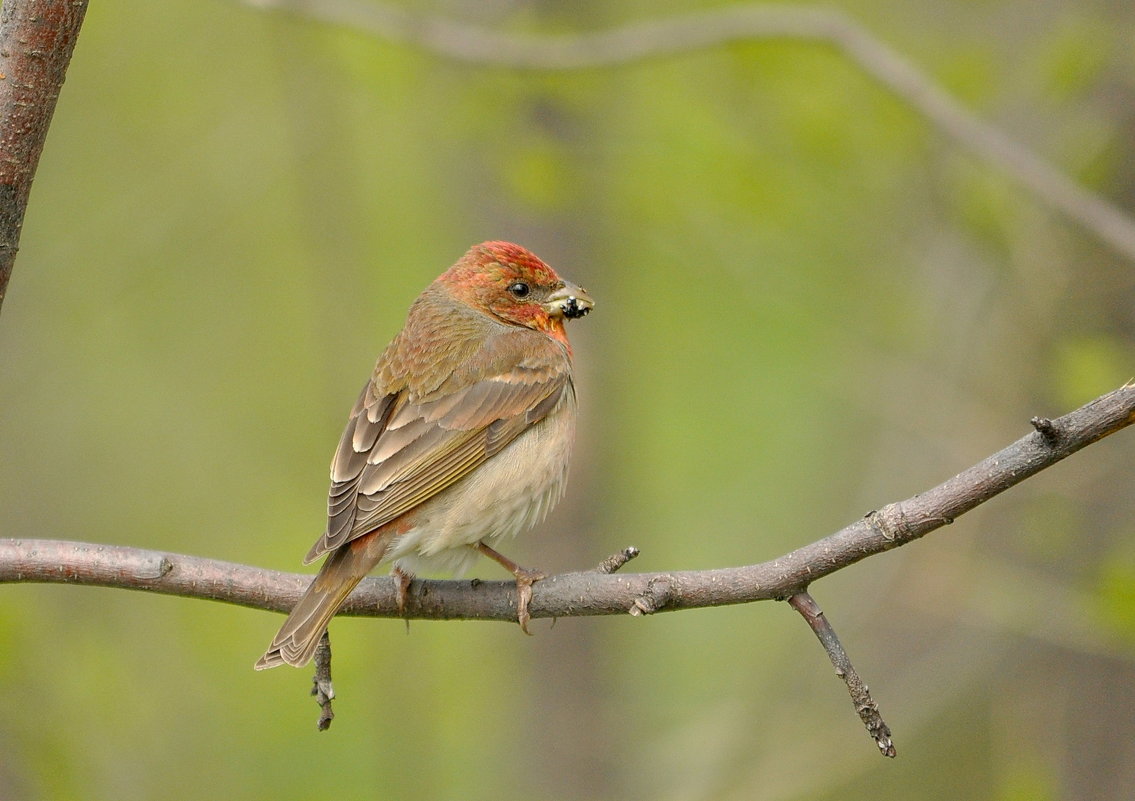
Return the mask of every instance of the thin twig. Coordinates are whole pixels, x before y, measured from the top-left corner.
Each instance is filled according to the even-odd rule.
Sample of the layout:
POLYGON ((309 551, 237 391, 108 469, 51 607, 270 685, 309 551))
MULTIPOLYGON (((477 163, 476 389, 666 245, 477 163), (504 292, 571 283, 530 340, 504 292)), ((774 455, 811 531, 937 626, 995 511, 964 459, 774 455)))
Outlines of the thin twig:
POLYGON ((0 302, 2 306, 18 249, 29 193, 60 91, 87 8, 87 0, 6 0, 0 8, 0 302))
POLYGON ((857 713, 884 756, 894 758, 897 752, 891 738, 891 731, 882 718, 877 705, 871 696, 868 688, 860 679, 838 637, 821 609, 809 593, 801 592, 787 598, 788 603, 804 617, 827 652, 837 675, 845 682, 857 713))
MULTIPOLYGON (((1051 420, 1052 437, 1033 431, 1013 444, 933 488, 905 500, 882 507, 836 533, 768 562, 742 567, 646 574, 603 574, 593 570, 551 576, 534 584, 530 613, 535 618, 656 612, 787 598, 806 589, 814 581, 869 556, 898 547, 952 522, 959 516, 1084 447, 1135 422, 1135 384, 1127 384, 1062 417, 1051 420)), ((132 548, 39 539, 0 539, 0 582, 66 583, 115 587, 223 601, 260 609, 288 612, 311 580, 310 575, 283 573, 221 561, 132 548)), ((404 616, 422 619, 477 619, 515 622, 515 581, 424 581, 407 600, 404 616)), ((402 618, 393 577, 366 578, 345 602, 342 614, 402 618)))
POLYGON ((315 696, 321 710, 317 725, 318 731, 324 731, 329 728, 334 717, 334 713, 332 709, 332 701, 335 696, 331 675, 331 661, 332 655, 329 638, 329 632, 325 629, 314 654, 314 661, 315 671, 311 695, 315 696))
POLYGON ((1059 433, 1050 419, 1043 417, 1035 416, 1029 421, 1033 426, 1045 439, 1051 443, 1055 443, 1058 437, 1059 433))
POLYGON ((322 22, 350 27, 389 41, 403 42, 450 60, 480 66, 542 71, 566 71, 621 66, 651 58, 672 56, 739 41, 789 39, 833 46, 853 63, 964 148, 1010 176, 1048 204, 1071 217, 1127 258, 1135 260, 1135 219, 1099 195, 1085 189, 1022 143, 968 110, 933 79, 846 14, 836 9, 765 4, 747 4, 629 24, 599 32, 553 36, 514 34, 440 18, 412 14, 386 4, 357 0, 244 0, 248 5, 298 14, 322 22))
POLYGON ((610 574, 614 573, 623 567, 630 561, 638 556, 640 552, 638 548, 630 546, 604 559, 595 569, 596 572, 603 574, 610 574))

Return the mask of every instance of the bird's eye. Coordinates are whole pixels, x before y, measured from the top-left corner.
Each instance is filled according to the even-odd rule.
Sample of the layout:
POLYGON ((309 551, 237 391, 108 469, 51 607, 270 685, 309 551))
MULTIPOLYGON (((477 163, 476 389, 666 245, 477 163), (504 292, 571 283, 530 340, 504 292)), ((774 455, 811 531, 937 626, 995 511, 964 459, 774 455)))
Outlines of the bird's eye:
POLYGON ((508 290, 515 298, 522 299, 526 297, 530 294, 530 288, 528 284, 521 281, 517 281, 508 286, 508 290))

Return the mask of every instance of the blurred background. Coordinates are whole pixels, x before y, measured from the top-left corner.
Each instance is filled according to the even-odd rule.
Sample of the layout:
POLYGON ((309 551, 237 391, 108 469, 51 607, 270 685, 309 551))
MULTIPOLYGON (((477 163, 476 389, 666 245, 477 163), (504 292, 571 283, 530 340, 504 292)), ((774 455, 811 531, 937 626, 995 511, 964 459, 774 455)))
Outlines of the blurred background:
MULTIPOLYGON (((548 572, 587 568, 628 544, 643 550, 629 571, 696 569, 761 562, 825 535, 876 507, 929 488, 1028 432, 1031 415, 1061 415, 1135 375, 1135 265, 997 169, 975 158, 830 46, 786 39, 725 44, 616 66, 547 73, 455 63, 418 46, 228 0, 182 3, 92 2, 40 165, 0 329, 0 536, 60 538, 155 548, 294 571, 323 526, 329 457, 360 386, 415 295, 475 241, 518 240, 594 294, 597 312, 573 327, 582 421, 569 495, 546 524, 505 551, 548 572)), ((252 671, 281 617, 222 604, 96 588, 18 585, 0 587, 0 798, 457 799, 1129 799, 1135 776, 1135 450, 1128 431, 1080 453, 914 545, 860 563, 813 586, 895 733, 899 759, 880 759, 811 632, 787 606, 773 603, 665 615, 535 622, 531 639, 510 625, 347 619, 335 621, 337 717, 329 733, 316 733, 309 670, 252 671)), ((1092 191, 1135 214, 1135 5, 1109 0, 847 0, 831 3, 909 59, 962 103, 1092 191)), ((561 3, 456 0, 403 7, 503 33, 568 34, 720 6, 691 0, 561 3)), ((507 578, 487 561, 478 576, 507 578)))

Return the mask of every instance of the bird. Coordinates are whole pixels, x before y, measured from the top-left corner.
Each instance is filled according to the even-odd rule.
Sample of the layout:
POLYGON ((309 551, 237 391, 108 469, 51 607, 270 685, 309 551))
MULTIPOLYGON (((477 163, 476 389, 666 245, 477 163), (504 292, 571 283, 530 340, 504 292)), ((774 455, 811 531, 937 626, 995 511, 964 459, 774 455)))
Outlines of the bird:
POLYGON ((447 572, 460 577, 483 555, 499 563, 516 577, 519 627, 527 634, 532 583, 546 576, 514 562, 496 550, 497 543, 537 524, 562 497, 575 431, 576 405, 572 353, 564 321, 584 317, 595 306, 591 297, 524 247, 503 240, 476 244, 413 301, 402 329, 382 352, 351 413, 331 463, 327 529, 307 553, 305 565, 326 555, 324 563, 255 667, 260 670, 287 664, 299 667, 309 663, 327 626, 358 582, 381 562, 392 562, 402 609, 413 575, 422 572, 447 572))

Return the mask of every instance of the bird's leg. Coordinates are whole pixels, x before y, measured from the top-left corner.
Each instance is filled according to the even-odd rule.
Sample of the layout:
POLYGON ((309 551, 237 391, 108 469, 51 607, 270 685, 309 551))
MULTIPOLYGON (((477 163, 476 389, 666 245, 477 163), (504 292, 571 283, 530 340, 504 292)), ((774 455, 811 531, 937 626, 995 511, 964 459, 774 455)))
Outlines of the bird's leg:
POLYGON ((392 573, 396 581, 396 597, 399 614, 404 618, 407 631, 408 632, 410 623, 409 618, 406 618, 406 604, 408 597, 410 586, 414 578, 412 574, 395 565, 392 571, 392 573))
POLYGON ((546 574, 539 571, 523 567, 495 550, 483 542, 479 542, 475 548, 483 555, 495 561, 513 574, 516 580, 517 592, 517 617, 521 630, 526 634, 530 634, 526 625, 530 619, 528 608, 532 595, 532 586, 535 582, 545 578, 546 574))
POLYGON ((414 578, 412 574, 395 565, 392 572, 397 584, 396 589, 396 598, 398 611, 401 616, 405 616, 407 600, 410 586, 414 578))

